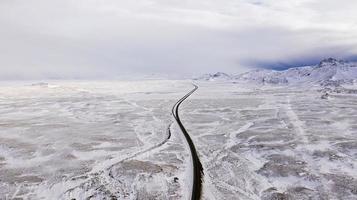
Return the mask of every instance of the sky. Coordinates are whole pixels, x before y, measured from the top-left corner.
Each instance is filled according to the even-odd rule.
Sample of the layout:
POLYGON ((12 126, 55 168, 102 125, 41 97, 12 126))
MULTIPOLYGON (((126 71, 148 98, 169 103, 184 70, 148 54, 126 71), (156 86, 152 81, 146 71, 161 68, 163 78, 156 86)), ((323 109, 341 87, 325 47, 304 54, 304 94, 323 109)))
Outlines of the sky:
POLYGON ((30 0, 0 0, 0 79, 39 79, 114 78, 127 75, 154 74, 187 75, 221 71, 231 73, 239 73, 258 68, 285 68, 298 65, 311 64, 325 57, 333 57, 345 59, 355 59, 357 54, 357 0, 198 0, 30 0))

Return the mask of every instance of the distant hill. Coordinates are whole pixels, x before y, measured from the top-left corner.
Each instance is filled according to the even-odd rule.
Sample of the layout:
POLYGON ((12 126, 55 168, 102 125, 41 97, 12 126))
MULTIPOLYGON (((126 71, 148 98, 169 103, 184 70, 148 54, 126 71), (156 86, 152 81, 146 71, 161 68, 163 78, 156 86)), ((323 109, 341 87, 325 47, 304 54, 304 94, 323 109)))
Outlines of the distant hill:
POLYGON ((292 68, 282 71, 271 70, 263 69, 255 70, 241 74, 237 75, 229 75, 225 73, 221 72, 214 74, 210 74, 197 78, 197 80, 206 80, 213 81, 217 80, 232 81, 246 83, 280 85, 305 84, 336 85, 351 83, 357 79, 357 64, 345 61, 332 58, 328 58, 321 61, 319 64, 311 66, 305 66, 292 68))

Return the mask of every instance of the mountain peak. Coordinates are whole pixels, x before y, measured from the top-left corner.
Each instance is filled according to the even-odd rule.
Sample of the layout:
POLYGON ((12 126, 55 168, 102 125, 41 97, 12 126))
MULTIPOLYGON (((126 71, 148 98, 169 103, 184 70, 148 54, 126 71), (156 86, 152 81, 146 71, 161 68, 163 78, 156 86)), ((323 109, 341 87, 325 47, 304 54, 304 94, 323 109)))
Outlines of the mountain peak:
POLYGON ((220 77, 228 77, 229 75, 223 72, 217 72, 211 76, 215 78, 220 77))
POLYGON ((346 62, 342 60, 339 60, 331 57, 329 58, 324 59, 319 63, 318 67, 331 66, 337 66, 339 64, 345 64, 346 62))
POLYGON ((213 74, 204 74, 204 75, 200 77, 194 78, 194 80, 212 80, 210 81, 215 80, 227 80, 231 79, 231 76, 223 72, 217 72, 213 74))

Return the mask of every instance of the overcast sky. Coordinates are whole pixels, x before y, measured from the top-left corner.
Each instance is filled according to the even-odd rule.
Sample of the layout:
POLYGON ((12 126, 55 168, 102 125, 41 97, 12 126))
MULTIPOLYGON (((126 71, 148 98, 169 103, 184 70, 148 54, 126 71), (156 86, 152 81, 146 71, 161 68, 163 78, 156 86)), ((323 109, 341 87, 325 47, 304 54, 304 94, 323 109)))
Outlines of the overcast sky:
POLYGON ((168 73, 185 75, 219 71, 234 72, 238 73, 257 67, 278 67, 315 62, 323 57, 356 58, 357 52, 357 0, 351 0, 150 0, 0 0, 0 79, 45 78, 110 78, 128 74, 168 73))

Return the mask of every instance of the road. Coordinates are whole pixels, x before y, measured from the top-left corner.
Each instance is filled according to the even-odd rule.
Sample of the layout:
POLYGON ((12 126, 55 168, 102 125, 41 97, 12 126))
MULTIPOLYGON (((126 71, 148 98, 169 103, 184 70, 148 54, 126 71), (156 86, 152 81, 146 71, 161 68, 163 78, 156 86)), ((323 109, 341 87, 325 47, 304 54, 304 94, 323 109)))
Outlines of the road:
POLYGON ((193 170, 193 180, 192 189, 191 200, 199 200, 201 196, 202 186, 202 182, 203 168, 198 156, 197 153, 196 149, 192 140, 182 123, 179 116, 179 108, 182 103, 183 102, 192 94, 198 89, 198 86, 193 84, 194 88, 188 93, 184 96, 178 101, 176 103, 173 107, 172 109, 172 113, 184 136, 189 146, 191 154, 193 170))

